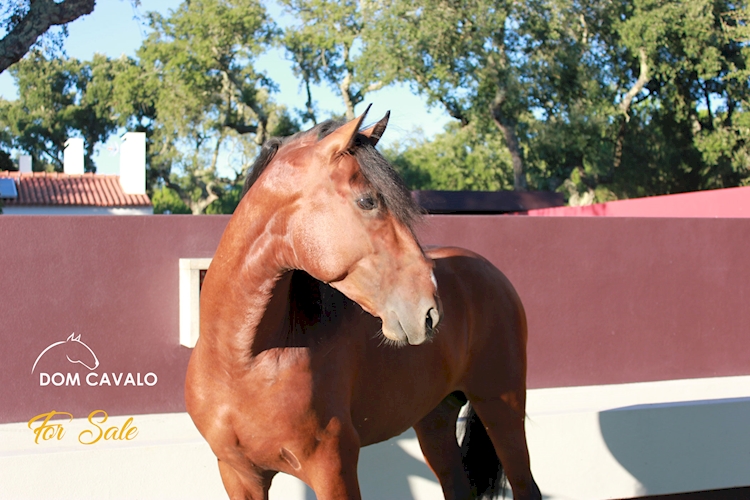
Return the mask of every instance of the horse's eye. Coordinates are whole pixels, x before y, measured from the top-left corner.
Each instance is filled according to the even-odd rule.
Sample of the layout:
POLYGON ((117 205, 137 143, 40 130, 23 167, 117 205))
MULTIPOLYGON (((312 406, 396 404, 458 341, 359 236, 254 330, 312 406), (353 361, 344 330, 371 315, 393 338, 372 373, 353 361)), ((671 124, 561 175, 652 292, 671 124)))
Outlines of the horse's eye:
POLYGON ((373 210, 378 207, 378 203, 377 198, 371 195, 364 195, 357 200, 357 204, 360 209, 367 211, 373 210))

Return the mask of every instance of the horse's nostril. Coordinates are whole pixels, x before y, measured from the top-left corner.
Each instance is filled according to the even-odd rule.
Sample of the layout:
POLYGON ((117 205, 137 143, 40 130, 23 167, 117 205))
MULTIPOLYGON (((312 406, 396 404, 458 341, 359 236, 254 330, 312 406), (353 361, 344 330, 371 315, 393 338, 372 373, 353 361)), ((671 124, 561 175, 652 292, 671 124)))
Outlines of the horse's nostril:
POLYGON ((429 335, 432 331, 436 325, 435 326, 435 321, 433 318, 433 316, 437 317, 437 314, 434 308, 431 308, 427 313, 425 320, 425 323, 426 331, 429 335))

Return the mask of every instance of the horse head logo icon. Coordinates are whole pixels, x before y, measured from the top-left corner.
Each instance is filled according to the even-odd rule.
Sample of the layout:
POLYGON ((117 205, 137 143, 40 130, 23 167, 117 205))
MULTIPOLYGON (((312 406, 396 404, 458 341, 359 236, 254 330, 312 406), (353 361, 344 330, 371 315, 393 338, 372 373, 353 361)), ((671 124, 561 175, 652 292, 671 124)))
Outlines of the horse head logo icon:
POLYGON ((42 356, 52 349, 63 352, 70 363, 80 364, 92 371, 98 367, 99 361, 92 349, 80 340, 80 333, 77 337, 72 333, 66 340, 53 343, 43 350, 37 358, 32 368, 32 374, 42 356))

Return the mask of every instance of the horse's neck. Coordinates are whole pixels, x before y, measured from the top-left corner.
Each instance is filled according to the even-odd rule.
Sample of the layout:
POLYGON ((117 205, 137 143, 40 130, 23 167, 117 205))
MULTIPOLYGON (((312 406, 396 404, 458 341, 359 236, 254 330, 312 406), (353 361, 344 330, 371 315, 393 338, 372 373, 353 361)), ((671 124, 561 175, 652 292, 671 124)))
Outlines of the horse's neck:
MULTIPOLYGON (((232 363, 245 363, 264 350, 278 346, 280 337, 284 337, 290 329, 288 300, 292 273, 287 270, 283 264, 284 249, 279 238, 274 236, 272 231, 265 231, 250 224, 244 224, 233 217, 218 248, 203 290, 211 286, 211 293, 203 295, 206 299, 201 301, 201 336, 219 356, 232 363)), ((253 217, 243 217, 239 220, 259 220, 253 217)))

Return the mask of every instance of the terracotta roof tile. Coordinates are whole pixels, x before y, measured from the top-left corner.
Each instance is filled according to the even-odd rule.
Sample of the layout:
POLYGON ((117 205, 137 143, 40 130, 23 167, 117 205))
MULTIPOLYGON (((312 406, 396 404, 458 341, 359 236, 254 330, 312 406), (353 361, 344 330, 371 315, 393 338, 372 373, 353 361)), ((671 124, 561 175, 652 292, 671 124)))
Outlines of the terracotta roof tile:
POLYGON ((0 171, 0 178, 13 178, 16 184, 18 195, 16 199, 7 199, 2 202, 7 206, 19 206, 42 205, 117 207, 151 206, 151 201, 147 195, 130 195, 124 193, 119 181, 119 176, 89 174, 75 175, 41 172, 24 173, 4 171, 0 171))

